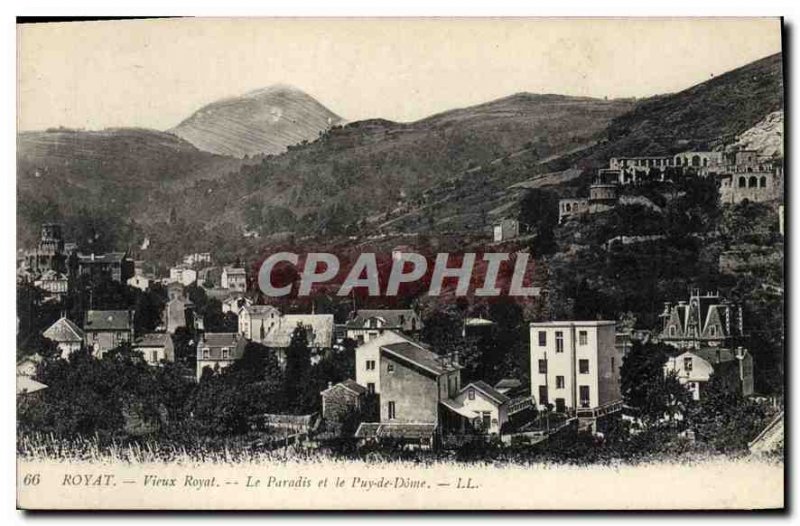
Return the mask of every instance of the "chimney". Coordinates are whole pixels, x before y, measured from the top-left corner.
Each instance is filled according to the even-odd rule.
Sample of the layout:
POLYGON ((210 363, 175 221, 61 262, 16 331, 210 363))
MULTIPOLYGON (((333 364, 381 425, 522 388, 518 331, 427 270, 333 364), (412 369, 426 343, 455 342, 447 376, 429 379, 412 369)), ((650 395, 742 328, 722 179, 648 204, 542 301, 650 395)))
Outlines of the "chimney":
POLYGON ((328 383, 328 389, 331 389, 333 385, 333 384, 330 380, 328 383))

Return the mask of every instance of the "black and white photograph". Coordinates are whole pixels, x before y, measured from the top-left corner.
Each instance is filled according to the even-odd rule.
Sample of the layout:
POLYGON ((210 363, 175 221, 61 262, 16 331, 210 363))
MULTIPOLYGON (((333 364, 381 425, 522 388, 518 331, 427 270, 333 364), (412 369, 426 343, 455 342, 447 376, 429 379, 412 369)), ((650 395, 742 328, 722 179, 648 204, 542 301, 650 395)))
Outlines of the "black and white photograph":
POLYGON ((27 510, 777 510, 784 509, 785 333, 784 21, 775 18, 219 18, 18 22, 16 94, 16 407, 17 507, 27 510))

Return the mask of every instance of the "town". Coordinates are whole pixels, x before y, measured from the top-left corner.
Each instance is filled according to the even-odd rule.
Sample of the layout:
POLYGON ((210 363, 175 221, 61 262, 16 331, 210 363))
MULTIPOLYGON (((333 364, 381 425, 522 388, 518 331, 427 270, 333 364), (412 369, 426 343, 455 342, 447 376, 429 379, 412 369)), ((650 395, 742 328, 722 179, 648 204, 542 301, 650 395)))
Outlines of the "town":
MULTIPOLYGON (((317 300, 301 304, 284 301, 264 292, 258 267, 217 260, 212 252, 188 254, 164 276, 156 276, 128 251, 88 255, 66 240, 59 223, 42 224, 40 244, 21 255, 17 280, 31 306, 16 323, 30 327, 42 311, 58 318, 41 331, 41 351, 25 355, 18 364, 18 395, 24 414, 47 421, 41 409, 52 381, 63 382, 71 363, 114 361, 136 368, 138 363, 170 374, 178 386, 155 388, 160 393, 182 390, 181 401, 157 400, 155 412, 137 401, 122 401, 120 430, 131 436, 155 435, 179 418, 200 419, 205 412, 211 426, 228 433, 248 435, 267 449, 284 446, 318 449, 345 442, 358 449, 430 451, 452 450, 475 444, 497 447, 546 444, 564 436, 588 436, 601 441, 624 425, 629 437, 656 426, 688 441, 709 431, 709 403, 745 404, 728 409, 761 414, 754 423, 760 432, 744 442, 751 451, 773 451, 782 441, 782 399, 756 392, 753 352, 746 347, 749 327, 742 305, 714 290, 690 289, 680 298, 652 298, 663 305, 656 326, 638 327, 619 319, 559 318, 525 322, 510 296, 491 305, 477 292, 461 310, 421 307, 417 301, 390 308, 358 307, 373 295, 369 278, 357 279, 368 265, 355 265, 345 296, 317 312, 317 300), (181 418, 193 389, 212 397, 181 418), (238 403, 243 406, 222 415, 214 404, 238 403), (498 346, 516 336, 516 355, 498 346), (274 396, 273 400, 246 401, 254 385, 258 396, 274 396), (368 289, 369 295, 353 295, 357 288, 368 289), (504 334, 512 325, 517 334, 504 334)), ((668 157, 614 158, 592 178, 588 198, 568 198, 558 201, 558 225, 608 212, 623 203, 658 207, 644 196, 620 195, 624 188, 673 184, 677 180, 707 180, 717 187, 720 206, 767 202, 783 235, 782 165, 779 159, 764 159, 751 152, 688 152, 668 157)), ((339 267, 315 275, 316 263, 333 254, 311 254, 311 270, 306 269, 300 289, 307 296, 315 285, 334 279, 339 267)), ((505 219, 489 231, 486 242, 511 242, 525 235, 517 219, 505 219)), ((450 269, 450 292, 461 289, 460 268, 450 269)), ((444 287, 444 259, 435 279, 444 287)), ((391 260, 403 261, 404 253, 396 249, 391 260)), ((539 287, 529 287, 536 300, 542 292, 539 287)), ((393 287, 405 276, 401 265, 393 287)), ((514 270, 517 289, 523 282, 514 270)), ((623 245, 637 240, 621 238, 623 245)))

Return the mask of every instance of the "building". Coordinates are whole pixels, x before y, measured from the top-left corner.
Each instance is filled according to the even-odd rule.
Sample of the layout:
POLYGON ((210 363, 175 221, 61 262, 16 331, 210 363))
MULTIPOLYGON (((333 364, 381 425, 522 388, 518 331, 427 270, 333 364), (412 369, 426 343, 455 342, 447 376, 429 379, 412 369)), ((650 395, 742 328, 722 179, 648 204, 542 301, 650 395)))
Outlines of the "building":
POLYGON ((42 224, 40 240, 36 249, 31 250, 25 253, 24 259, 27 270, 36 275, 52 270, 59 273, 63 273, 67 271, 67 267, 66 262, 67 258, 61 225, 53 223, 42 224))
POLYGON ((367 389, 350 378, 334 385, 329 383, 328 388, 321 392, 322 402, 322 415, 326 422, 333 423, 340 423, 355 411, 360 411, 364 405, 364 400, 367 393, 367 389))
POLYGON ((689 390, 694 400, 701 399, 712 374, 717 378, 721 378, 725 389, 747 396, 753 395, 754 389, 753 360, 751 355, 746 349, 739 347, 732 349, 717 347, 705 347, 705 348, 689 350, 670 358, 664 366, 665 374, 674 374, 680 383, 689 390))
POLYGON ((195 316, 194 309, 194 304, 189 299, 182 297, 175 297, 166 303, 162 314, 163 320, 163 326, 165 331, 170 334, 174 334, 178 328, 185 327, 190 328, 194 327, 195 316))
POLYGON ((742 310, 740 305, 736 305, 721 298, 718 292, 701 294, 699 290, 695 289, 690 294, 689 301, 680 301, 676 304, 666 302, 661 316, 662 326, 657 339, 662 342, 681 349, 692 348, 700 348, 706 346, 721 346, 731 338, 739 337, 744 335, 742 310))
POLYGON ((264 338, 260 338, 260 334, 256 335, 252 340, 271 348, 284 349, 289 347, 293 333, 299 327, 305 330, 308 347, 312 349, 327 349, 332 347, 334 327, 333 314, 291 314, 278 317, 277 323, 267 331, 264 338))
POLYGON ((559 200, 559 223, 563 223, 565 220, 587 214, 592 214, 607 211, 615 207, 618 201, 618 184, 619 175, 618 170, 606 169, 600 169, 594 177, 590 185, 588 198, 568 198, 559 200))
POLYGON ((380 360, 380 350, 381 346, 394 343, 405 342, 415 342, 411 338, 395 331, 387 331, 377 337, 369 340, 357 347, 355 351, 356 359, 356 382, 365 387, 370 395, 375 394, 380 394, 381 390, 380 378, 380 371, 377 366, 380 360))
POLYGON ((221 287, 225 289, 244 292, 247 288, 245 268, 224 267, 221 276, 221 287))
POLYGON ((387 331, 399 331, 413 336, 419 333, 423 326, 421 319, 413 309, 375 310, 361 309, 354 312, 346 324, 346 337, 353 340, 360 344, 375 338, 387 331))
POLYGON ((277 308, 267 305, 252 305, 244 304, 238 311, 238 315, 239 333, 249 340, 265 341, 268 333, 280 322, 281 314, 277 308))
POLYGON ((184 265, 181 265, 170 268, 170 273, 169 280, 172 282, 177 282, 185 286, 191 285, 197 281, 198 275, 197 271, 184 265))
POLYGON ((64 316, 62 316, 47 329, 43 333, 44 337, 51 340, 56 343, 61 353, 61 358, 68 359, 71 354, 80 350, 85 340, 85 333, 79 326, 64 316))
POLYGON ((621 408, 620 370, 622 358, 616 347, 616 324, 612 321, 550 321, 530 324, 531 350, 531 393, 538 408, 543 409, 551 405, 556 411, 594 420, 621 408))
POLYGON ((673 158, 666 156, 655 156, 653 157, 613 157, 609 160, 608 171, 614 175, 618 183, 622 185, 629 184, 635 184, 650 180, 656 180, 663 181, 667 167, 673 166, 673 158))
POLYGON ((204 252, 202 253, 195 253, 189 254, 184 256, 183 260, 183 264, 187 266, 202 265, 211 263, 211 252, 204 252))
POLYGON ((196 372, 198 381, 202 377, 203 371, 207 368, 213 371, 218 371, 229 366, 237 360, 242 358, 247 341, 237 333, 205 333, 200 338, 197 344, 197 368, 196 372))
POLYGON ((245 306, 249 306, 253 305, 253 301, 249 298, 242 295, 233 295, 226 298, 221 301, 221 309, 223 313, 232 312, 236 314, 240 312, 241 308, 245 306))
POLYGON ((150 285, 150 279, 141 274, 137 274, 127 280, 127 285, 141 290, 143 291, 147 291, 150 285))
POLYGON ((493 242, 501 242, 513 239, 520 236, 520 229, 519 222, 515 219, 504 219, 498 224, 493 226, 493 242))
POLYGON ((75 262, 76 268, 71 270, 77 272, 78 275, 95 279, 105 276, 115 281, 126 284, 128 279, 134 276, 134 260, 128 256, 128 252, 112 252, 104 254, 77 254, 75 262))
POLYGON ((167 333, 159 332, 157 333, 147 333, 135 339, 132 346, 133 350, 142 353, 144 359, 150 365, 161 365, 162 361, 175 362, 175 349, 171 335, 167 333))
POLYGON ((508 422, 508 410, 511 398, 482 381, 475 381, 462 388, 453 398, 442 402, 451 411, 461 416, 460 422, 461 432, 466 432, 469 425, 470 431, 482 434, 489 434, 500 435, 504 425, 508 422))
POLYGON ((587 198, 566 198, 559 200, 559 223, 563 223, 566 219, 589 213, 589 202, 587 198))
POLYGON ((94 356, 101 359, 105 353, 122 345, 133 341, 134 323, 134 310, 88 310, 83 328, 85 337, 85 344, 91 349, 94 356))
POLYGON ((746 200, 753 202, 762 202, 782 199, 784 190, 782 170, 771 170, 748 171, 732 171, 718 175, 720 200, 724 204, 736 204, 746 200))
POLYGON ((51 298, 59 299, 68 293, 69 283, 68 277, 64 274, 52 269, 49 269, 40 274, 38 278, 34 280, 34 285, 47 293, 46 295, 51 298))

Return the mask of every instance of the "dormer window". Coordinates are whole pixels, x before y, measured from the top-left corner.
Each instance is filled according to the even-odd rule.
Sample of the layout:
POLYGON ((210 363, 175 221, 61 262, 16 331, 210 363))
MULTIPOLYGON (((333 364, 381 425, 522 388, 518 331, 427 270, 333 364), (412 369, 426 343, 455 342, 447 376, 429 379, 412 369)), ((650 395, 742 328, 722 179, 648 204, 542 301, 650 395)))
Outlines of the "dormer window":
POLYGON ((468 399, 470 400, 474 400, 475 398, 475 392, 474 388, 470 388, 468 391, 468 399))
POLYGON ((687 372, 691 372, 693 368, 693 362, 692 357, 685 357, 684 360, 684 370, 687 372))
POLYGON ((716 335, 716 326, 711 326, 709 329, 709 335, 713 337, 717 336, 716 335))

